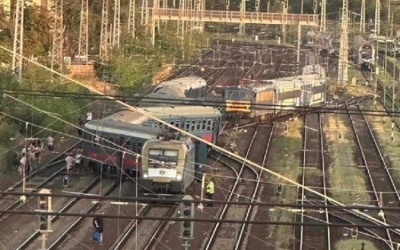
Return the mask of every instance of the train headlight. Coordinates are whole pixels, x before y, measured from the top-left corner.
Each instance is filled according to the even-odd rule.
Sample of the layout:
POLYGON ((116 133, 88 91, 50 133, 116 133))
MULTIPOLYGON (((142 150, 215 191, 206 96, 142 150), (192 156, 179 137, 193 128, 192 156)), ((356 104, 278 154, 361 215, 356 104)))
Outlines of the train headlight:
POLYGON ((176 179, 179 181, 181 181, 183 177, 183 175, 179 173, 176 175, 176 179))
POLYGON ((143 178, 147 179, 148 178, 148 174, 147 173, 143 173, 143 178))

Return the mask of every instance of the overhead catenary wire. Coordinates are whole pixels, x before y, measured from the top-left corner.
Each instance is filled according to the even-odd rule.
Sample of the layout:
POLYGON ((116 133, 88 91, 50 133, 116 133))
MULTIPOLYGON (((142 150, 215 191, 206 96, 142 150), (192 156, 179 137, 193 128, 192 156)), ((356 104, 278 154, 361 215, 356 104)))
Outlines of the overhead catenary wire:
MULTIPOLYGON (((94 202, 110 201, 111 202, 120 202, 128 204, 137 202, 142 203, 151 203, 153 202, 161 204, 168 204, 183 202, 180 198, 167 197, 167 196, 162 199, 158 198, 144 197, 131 197, 109 196, 94 194, 72 193, 55 193, 47 194, 27 192, 14 192, 0 191, 0 195, 19 196, 23 195, 27 197, 44 197, 67 198, 87 199, 94 200, 94 202)), ((400 207, 384 207, 380 208, 375 206, 363 205, 346 205, 342 206, 332 205, 325 205, 321 204, 315 205, 311 204, 283 203, 264 202, 258 201, 251 202, 239 201, 211 200, 203 199, 205 200, 198 200, 194 199, 191 203, 198 204, 202 203, 218 205, 239 205, 248 206, 250 205, 262 207, 270 207, 299 208, 322 209, 326 208, 334 210, 338 210, 355 209, 377 211, 400 211, 400 207)), ((191 202, 184 202, 189 203, 191 202)))
MULTIPOLYGON (((51 132, 60 134, 61 135, 70 137, 76 139, 81 140, 81 138, 57 131, 44 127, 34 124, 29 124, 31 125, 39 128, 43 130, 47 130, 51 132)), ((286 184, 279 181, 274 182, 270 181, 261 181, 261 183, 265 184, 269 184, 276 185, 280 184, 283 186, 293 187, 297 185, 290 184, 286 184)), ((97 144, 95 145, 100 146, 108 149, 115 150, 120 152, 122 151, 118 148, 109 146, 97 143, 91 142, 93 141, 85 140, 84 139, 81 141, 97 144)), ((355 191, 365 193, 370 193, 374 191, 368 191, 349 189, 331 188, 327 188, 328 190, 343 191, 355 191)), ((0 114, 4 115, 21 122, 25 123, 25 121, 6 113, 0 111, 0 114)), ((217 178, 232 179, 236 177, 225 176, 227 175, 219 175, 214 173, 213 176, 217 178)), ((243 178, 241 179, 247 182, 255 182, 255 180, 251 179, 243 178)), ((323 189, 320 187, 308 186, 311 188, 316 189, 323 189)), ((205 167, 213 168, 212 167, 212 166, 205 165, 205 167)), ((8 150, 4 151, 3 151, 0 155, 8 151, 8 150)), ((343 168, 348 168, 348 166, 343 166, 343 168)), ((391 192, 381 192, 384 193, 393 193, 391 192)), ((83 158, 87 158, 85 157, 83 156, 83 158)), ((192 171, 190 172, 194 172, 196 171, 192 171)), ((219 188, 223 189, 222 187, 219 188)), ((395 170, 395 168, 392 169, 395 170)), ((197 162, 192 162, 195 163, 197 162)), ((273 164, 268 164, 271 165, 273 164)), ((388 168, 391 169, 393 168, 388 168)), ((225 190, 228 191, 230 190, 225 190)))
MULTIPOLYGON (((112 147, 109 146, 96 143, 95 143, 96 145, 101 146, 103 147, 101 148, 106 148, 114 150, 116 150, 116 152, 113 154, 111 156, 115 154, 118 151, 119 152, 123 151, 120 149, 120 145, 118 145, 118 148, 112 147)), ((24 122, 26 122, 18 118, 12 116, 3 112, 0 112, 0 114, 2 114, 6 116, 8 116, 19 121, 24 122)), ((54 132, 56 132, 60 134, 72 137, 75 137, 73 136, 69 135, 61 132, 48 129, 47 130, 54 132)), ((282 185, 289 186, 296 186, 294 185, 284 184, 282 185)), ((234 178, 232 177, 222 176, 224 177, 222 178, 234 178)), ((36 126, 42 128, 40 126, 33 124, 30 125, 36 126)), ((84 140, 82 140, 88 142, 93 143, 92 141, 84 140)), ((278 184, 278 182, 276 183, 269 182, 267 183, 278 184)), ((331 188, 331 189, 335 190, 339 190, 337 189, 335 189, 331 188)), ((76 137, 74 138, 79 139, 81 139, 76 137)), ((281 180, 279 183, 282 184, 281 180)), ((217 177, 218 177, 218 175, 214 175, 217 177)), ((254 181, 252 180, 247 180, 250 181, 254 181)), ((317 186, 316 189, 319 189, 317 186)), ((311 187, 309 188, 313 188, 315 187, 311 187)), ((225 190, 228 191, 230 190, 225 190)), ((107 141, 106 139, 105 141, 107 141)))
POLYGON ((274 225, 297 226, 312 226, 347 227, 355 227, 353 226, 368 228, 381 228, 396 229, 400 228, 400 224, 395 226, 389 225, 354 224, 336 223, 299 223, 293 222, 271 221, 258 221, 250 220, 246 221, 242 220, 220 219, 205 219, 191 218, 169 217, 138 216, 134 215, 122 215, 100 214, 68 213, 52 212, 48 212, 40 210, 35 211, 19 210, 0 210, 1 214, 35 215, 59 216, 62 217, 74 217, 91 218, 98 217, 108 219, 140 220, 171 221, 175 221, 179 222, 188 221, 210 223, 225 223, 240 224, 244 223, 260 225, 274 225))
MULTIPOLYGON (((110 95, 97 95, 68 92, 60 92, 36 91, 20 90, 19 91, 2 89, 0 93, 14 95, 56 98, 85 99, 100 101, 98 100, 109 101, 125 101, 146 103, 155 104, 166 104, 171 106, 175 105, 182 106, 204 106, 220 108, 225 108, 227 105, 225 101, 202 100, 190 99, 185 100, 181 99, 164 98, 140 96, 134 97, 130 96, 110 95)), ((267 110, 274 111, 282 109, 286 111, 303 112, 310 112, 344 114, 360 114, 359 109, 348 109, 336 107, 320 106, 303 106, 289 105, 267 104, 251 104, 251 110, 267 110)), ((385 116, 400 117, 400 111, 386 111, 371 109, 362 109, 363 112, 370 116, 385 116)), ((146 107, 142 108, 146 110, 146 107)))
MULTIPOLYGON (((302 185, 297 182, 292 180, 273 171, 267 168, 261 166, 249 160, 244 158, 205 140, 186 131, 176 127, 162 120, 143 110, 114 99, 113 97, 106 97, 115 101, 123 106, 147 116, 156 121, 183 134, 191 137, 216 149, 219 151, 224 153, 235 159, 245 162, 250 165, 268 173, 276 177, 280 177, 281 179, 305 189, 306 190, 328 200, 333 203, 339 206, 344 206, 344 204, 328 196, 326 196, 312 189, 302 185)), ((99 91, 93 88, 71 78, 67 77, 60 73, 51 69, 20 54, 19 55, 17 55, 27 61, 32 63, 57 75, 75 83, 95 93, 100 94, 104 94, 99 91)), ((388 224, 384 223, 377 219, 365 213, 361 212, 357 210, 353 210, 353 212, 371 220, 378 224, 378 225, 389 226, 388 224)), ((0 46, 0 48, 11 54, 13 51, 8 49, 4 46, 0 46)), ((17 99, 17 98, 7 95, 8 96, 17 99)), ((47 111, 46 113, 50 115, 47 111)))

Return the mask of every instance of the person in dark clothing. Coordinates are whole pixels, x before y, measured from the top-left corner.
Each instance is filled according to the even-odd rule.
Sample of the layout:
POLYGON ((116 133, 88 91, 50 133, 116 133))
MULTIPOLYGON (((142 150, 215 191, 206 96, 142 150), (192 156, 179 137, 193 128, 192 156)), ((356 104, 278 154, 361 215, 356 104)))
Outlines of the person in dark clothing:
POLYGON ((78 135, 81 136, 82 136, 82 128, 84 124, 84 121, 81 115, 78 120, 78 127, 79 125, 78 131, 78 135))
MULTIPOLYGON (((100 237, 99 242, 101 245, 102 241, 104 229, 104 227, 103 218, 101 217, 95 217, 93 220, 93 225, 95 229, 96 232, 100 233, 100 237)), ((103 212, 102 214, 104 214, 103 212)))

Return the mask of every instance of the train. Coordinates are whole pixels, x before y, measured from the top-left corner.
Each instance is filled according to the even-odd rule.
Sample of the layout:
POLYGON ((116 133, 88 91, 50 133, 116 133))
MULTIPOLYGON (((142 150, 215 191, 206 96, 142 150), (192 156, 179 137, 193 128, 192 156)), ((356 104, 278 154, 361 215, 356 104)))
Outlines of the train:
POLYGON ((268 120, 282 114, 287 110, 292 110, 294 106, 308 106, 322 104, 325 102, 326 94, 326 84, 327 82, 325 70, 321 65, 308 65, 303 68, 303 74, 299 76, 279 78, 265 81, 261 84, 256 84, 233 86, 226 87, 223 94, 224 101, 226 102, 226 108, 225 112, 230 113, 241 113, 242 115, 263 120, 268 120))
MULTIPOLYGON (((85 124, 83 136, 86 142, 83 145, 83 154, 88 158, 84 162, 85 166, 91 169, 98 174, 117 175, 121 174, 120 169, 125 174, 134 176, 136 172, 141 170, 142 163, 141 158, 137 158, 135 154, 129 153, 131 151, 140 154, 146 141, 156 138, 160 131, 169 131, 168 127, 157 121, 130 109, 121 109, 114 113, 101 119, 93 120, 85 124), (119 149, 127 149, 130 151, 124 151, 119 149)), ((179 101, 175 105, 171 105, 165 100, 162 102, 156 102, 153 98, 145 102, 141 108, 155 117, 213 143, 217 143, 218 136, 222 121, 222 114, 217 108, 205 106, 201 106, 179 105, 179 101), (148 106, 150 100, 154 102, 153 106, 148 106)), ((145 98, 155 94, 174 100, 175 96, 183 98, 187 95, 187 91, 197 90, 205 86, 205 81, 198 78, 193 78, 193 86, 187 77, 184 82, 182 79, 176 79, 167 83, 163 83, 145 98)), ((207 145, 199 141, 195 141, 195 159, 197 163, 197 168, 201 168, 206 163, 207 145)))
POLYGON ((375 64, 375 57, 376 55, 375 48, 371 42, 366 40, 361 36, 356 36, 354 40, 354 44, 351 48, 351 52, 352 60, 363 69, 373 69, 373 68, 375 64))
POLYGON ((149 94, 142 98, 138 105, 140 107, 166 106, 175 105, 179 105, 184 101, 193 100, 204 97, 206 88, 207 81, 199 77, 191 76, 193 77, 184 77, 173 79, 166 81, 162 82, 149 94), (165 101, 168 100, 168 102, 165 101))
POLYGON ((309 47, 316 48, 320 53, 324 53, 328 55, 328 56, 337 57, 339 56, 340 42, 339 40, 333 37, 332 37, 331 33, 326 33, 315 31, 310 31, 308 32, 307 33, 307 40, 306 45, 309 47))
POLYGON ((201 180, 202 173, 197 171, 195 164, 196 147, 193 141, 190 137, 182 136, 178 133, 163 133, 156 139, 149 140, 144 144, 142 152, 142 174, 139 181, 142 192, 146 195, 159 194, 184 194, 191 183, 196 179, 201 180))
POLYGON ((376 47, 379 53, 386 53, 387 50, 387 54, 393 56, 397 54, 400 54, 400 39, 398 38, 393 38, 382 36, 377 36, 376 34, 372 34, 369 36, 369 40, 372 45, 376 47))

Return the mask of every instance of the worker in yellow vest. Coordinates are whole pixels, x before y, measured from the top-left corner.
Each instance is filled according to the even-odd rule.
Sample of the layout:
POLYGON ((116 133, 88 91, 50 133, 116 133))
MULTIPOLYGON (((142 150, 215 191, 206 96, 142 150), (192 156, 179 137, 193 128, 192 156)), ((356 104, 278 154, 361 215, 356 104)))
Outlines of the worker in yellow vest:
MULTIPOLYGON (((207 184, 206 189, 206 195, 207 199, 211 200, 213 199, 214 189, 214 183, 212 179, 210 179, 207 184)), ((212 207, 213 205, 210 203, 207 204, 208 207, 212 207)))

